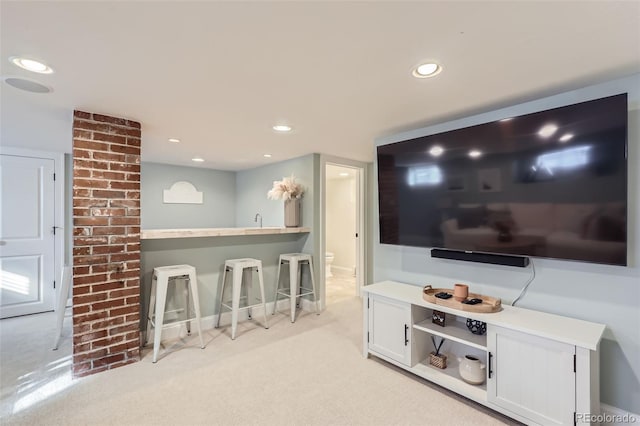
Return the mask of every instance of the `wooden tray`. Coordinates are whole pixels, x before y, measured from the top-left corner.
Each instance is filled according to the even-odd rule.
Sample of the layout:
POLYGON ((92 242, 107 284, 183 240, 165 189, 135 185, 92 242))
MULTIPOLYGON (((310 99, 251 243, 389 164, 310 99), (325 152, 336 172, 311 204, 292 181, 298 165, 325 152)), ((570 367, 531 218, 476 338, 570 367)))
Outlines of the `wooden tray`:
POLYGON ((457 301, 452 297, 448 299, 441 299, 434 296, 441 292, 444 292, 453 295, 453 289, 447 289, 439 288, 433 289, 431 285, 426 285, 423 289, 423 299, 429 302, 455 309, 469 312, 486 313, 493 313, 501 310, 501 299, 474 293, 469 293, 467 299, 477 298, 482 299, 484 302, 474 305, 465 304, 457 301))

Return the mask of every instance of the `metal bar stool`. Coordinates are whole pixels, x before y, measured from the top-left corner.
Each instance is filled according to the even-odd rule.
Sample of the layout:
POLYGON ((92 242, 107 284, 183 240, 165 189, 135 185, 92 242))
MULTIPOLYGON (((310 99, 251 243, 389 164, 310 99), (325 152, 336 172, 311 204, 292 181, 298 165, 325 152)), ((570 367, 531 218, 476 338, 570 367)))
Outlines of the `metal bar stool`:
POLYGON ((278 295, 289 297, 290 301, 290 305, 291 323, 295 322, 296 307, 298 302, 298 298, 309 294, 313 294, 315 305, 316 303, 316 314, 320 314, 319 302, 317 297, 314 274, 312 255, 303 253, 292 253, 288 254, 281 254, 279 257, 279 262, 276 281, 276 290, 274 303, 273 314, 276 312, 278 295), (289 288, 279 288, 281 268, 283 264, 289 264, 289 288), (301 281, 302 265, 308 265, 310 274, 312 287, 311 289, 303 287, 301 281))
POLYGON ((248 309, 249 319, 252 319, 251 312, 251 308, 256 306, 261 305, 264 311, 264 325, 265 329, 269 329, 267 318, 261 260, 249 258, 243 258, 239 259, 231 259, 225 261, 225 268, 223 274, 218 309, 218 315, 215 328, 219 328, 222 311, 223 306, 231 310, 232 316, 232 330, 231 334, 232 340, 235 340, 238 318, 238 314, 241 309, 248 309), (251 280, 245 287, 247 294, 246 296, 241 296, 244 272, 247 268, 251 273, 255 267, 258 276, 261 300, 260 298, 260 303, 249 305, 252 300, 252 287, 253 275, 250 276, 251 280), (232 271, 232 296, 231 305, 227 303, 223 302, 224 290, 226 282, 227 271, 232 271), (240 299, 247 298, 247 306, 240 307, 240 299))
POLYGON ((154 328, 154 338, 153 363, 157 363, 157 357, 160 345, 162 329, 166 326, 175 324, 186 323, 188 335, 191 330, 190 324, 194 319, 191 317, 189 299, 190 294, 193 299, 193 307, 195 311, 195 322, 200 342, 200 347, 204 349, 204 345, 200 323, 201 319, 195 267, 188 265, 174 265, 154 268, 148 316, 146 341, 148 341, 151 335, 151 328, 154 328), (175 284, 177 280, 181 280, 185 281, 185 292, 186 304, 185 308, 179 308, 174 310, 166 311, 166 302, 167 292, 169 284, 175 284), (184 312, 186 309, 186 320, 174 321, 168 324, 164 324, 164 316, 168 313, 173 313, 184 312))

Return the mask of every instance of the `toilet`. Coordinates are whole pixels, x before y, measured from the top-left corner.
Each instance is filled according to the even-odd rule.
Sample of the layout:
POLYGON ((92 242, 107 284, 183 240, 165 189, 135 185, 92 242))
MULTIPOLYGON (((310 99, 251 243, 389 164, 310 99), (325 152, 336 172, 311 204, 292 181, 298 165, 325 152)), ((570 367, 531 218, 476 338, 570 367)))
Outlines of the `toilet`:
POLYGON ((326 252, 325 259, 325 277, 332 277, 333 275, 331 271, 331 264, 333 263, 334 259, 334 254, 331 252, 326 252))

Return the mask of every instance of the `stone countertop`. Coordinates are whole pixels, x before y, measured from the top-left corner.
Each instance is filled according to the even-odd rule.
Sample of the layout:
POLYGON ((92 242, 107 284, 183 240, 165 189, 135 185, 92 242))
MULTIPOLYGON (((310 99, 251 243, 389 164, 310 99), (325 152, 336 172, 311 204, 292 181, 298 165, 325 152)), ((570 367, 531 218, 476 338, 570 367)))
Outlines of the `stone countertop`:
POLYGON ((239 236, 266 235, 301 233, 308 233, 312 230, 308 227, 293 227, 289 228, 281 227, 248 227, 244 228, 239 227, 235 228, 219 228, 167 229, 149 229, 141 230, 141 240, 160 239, 183 238, 210 237, 239 236))

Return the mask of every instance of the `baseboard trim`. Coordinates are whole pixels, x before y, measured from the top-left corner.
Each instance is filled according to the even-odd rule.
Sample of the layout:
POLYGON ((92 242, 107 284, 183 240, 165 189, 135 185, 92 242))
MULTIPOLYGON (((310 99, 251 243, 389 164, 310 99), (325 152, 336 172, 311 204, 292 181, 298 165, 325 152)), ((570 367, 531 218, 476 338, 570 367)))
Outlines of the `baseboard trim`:
POLYGON ((640 422, 640 415, 626 411, 616 407, 602 403, 600 405, 601 409, 600 418, 595 419, 594 423, 598 425, 598 421, 603 426, 621 426, 640 422))
MULTIPOLYGON (((169 340, 181 338, 187 335, 186 323, 166 325, 162 332, 162 340, 169 340)), ((216 314, 201 318, 201 327, 202 331, 210 330, 215 328, 215 323, 217 319, 216 314)), ((306 312, 316 312, 315 304, 312 300, 302 299, 301 309, 306 312)), ((287 313, 290 307, 289 299, 282 299, 278 301, 277 311, 281 313, 287 313)), ((220 320, 220 326, 225 327, 231 325, 231 311, 224 311, 220 320)), ((263 317, 263 311, 261 306, 252 308, 252 317, 260 322, 263 317)), ((246 309, 240 311, 238 315, 238 322, 248 320, 248 312, 246 309)), ((274 302, 270 302, 265 305, 269 316, 273 310, 274 302)), ((146 337, 146 331, 141 331, 141 341, 143 345, 146 337)), ((153 334, 147 343, 148 345, 153 343, 153 334)), ((196 331, 192 323, 191 328, 192 334, 196 331)))

